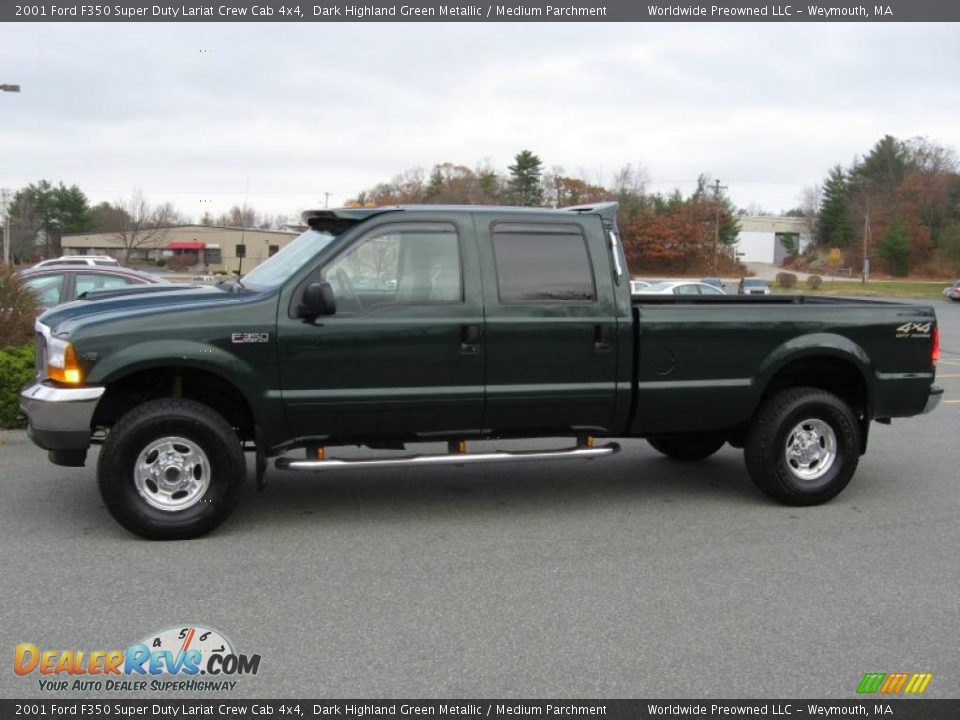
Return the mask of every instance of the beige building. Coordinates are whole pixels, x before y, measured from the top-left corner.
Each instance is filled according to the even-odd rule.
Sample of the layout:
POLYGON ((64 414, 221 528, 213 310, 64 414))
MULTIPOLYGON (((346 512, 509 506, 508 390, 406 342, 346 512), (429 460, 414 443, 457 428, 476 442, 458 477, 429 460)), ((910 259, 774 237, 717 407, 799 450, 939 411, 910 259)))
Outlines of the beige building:
POLYGON ((805 218, 770 216, 738 216, 737 220, 740 227, 736 248, 739 260, 743 262, 759 262, 778 265, 788 253, 787 243, 795 245, 800 252, 812 241, 812 229, 809 220, 805 218))
MULTIPOLYGON (((187 255, 197 260, 190 270, 197 272, 231 272, 241 270, 245 273, 279 250, 297 236, 297 232, 196 225, 182 225, 162 229, 150 242, 134 248, 131 253, 131 260, 152 261, 177 255, 187 255)), ((63 255, 110 255, 122 261, 125 253, 124 242, 115 233, 65 234, 61 242, 63 255)))

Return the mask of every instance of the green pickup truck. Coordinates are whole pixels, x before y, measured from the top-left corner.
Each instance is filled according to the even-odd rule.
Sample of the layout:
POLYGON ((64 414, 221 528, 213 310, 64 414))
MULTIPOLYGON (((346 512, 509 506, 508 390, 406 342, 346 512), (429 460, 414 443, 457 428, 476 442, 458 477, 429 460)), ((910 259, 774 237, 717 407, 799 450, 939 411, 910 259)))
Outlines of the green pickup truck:
POLYGON ((102 444, 96 474, 107 510, 128 530, 151 539, 180 539, 203 535, 230 515, 247 472, 244 451, 255 453, 256 482, 262 487, 267 464, 291 471, 326 472, 386 467, 597 458, 620 450, 609 438, 644 437, 658 451, 683 462, 705 459, 727 443, 744 449, 747 471, 760 489, 785 504, 810 505, 826 502, 847 486, 866 447, 870 422, 917 415, 935 407, 943 391, 934 384, 939 334, 933 309, 912 304, 797 296, 632 296, 616 222, 616 203, 558 209, 420 206, 327 210, 304 213, 311 229, 241 279, 206 287, 160 285, 101 291, 46 312, 37 322, 37 377, 20 395, 32 439, 58 465, 83 466, 91 443, 102 444), (470 452, 470 439, 570 438, 554 451, 470 452), (345 444, 395 451, 360 460, 334 457, 345 444), (446 442, 444 453, 405 454, 408 444, 446 442))

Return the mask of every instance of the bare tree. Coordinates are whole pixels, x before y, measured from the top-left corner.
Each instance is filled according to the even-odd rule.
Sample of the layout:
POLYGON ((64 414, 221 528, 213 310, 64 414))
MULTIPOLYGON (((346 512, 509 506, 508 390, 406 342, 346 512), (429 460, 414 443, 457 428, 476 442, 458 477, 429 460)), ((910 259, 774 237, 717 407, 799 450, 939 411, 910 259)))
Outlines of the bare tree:
POLYGON ((134 191, 129 199, 113 204, 117 212, 110 218, 112 234, 124 247, 124 264, 128 263, 134 250, 158 248, 164 240, 170 226, 180 223, 182 218, 170 202, 153 206, 139 189, 134 191))

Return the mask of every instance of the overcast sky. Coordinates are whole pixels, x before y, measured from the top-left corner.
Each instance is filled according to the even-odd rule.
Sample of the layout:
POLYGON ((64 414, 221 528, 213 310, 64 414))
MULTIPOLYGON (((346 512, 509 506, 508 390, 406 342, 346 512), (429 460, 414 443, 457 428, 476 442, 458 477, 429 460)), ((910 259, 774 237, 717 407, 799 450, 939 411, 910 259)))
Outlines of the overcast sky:
POLYGON ((521 148, 538 153, 548 169, 560 165, 569 174, 606 182, 626 162, 643 167, 654 190, 691 189, 701 171, 722 179, 739 207, 758 205, 774 213, 795 206, 802 187, 819 182, 832 164, 850 162, 886 133, 902 137, 922 135, 954 148, 960 147, 960 45, 955 24, 411 24, 210 24, 7 24, 0 27, 0 83, 20 83, 22 94, 0 93, 0 187, 17 188, 40 179, 79 185, 93 202, 118 199, 139 187, 154 201, 171 201, 192 218, 242 203, 248 186, 250 204, 263 212, 292 214, 321 204, 329 191, 331 207, 407 168, 448 161, 473 167, 486 160, 502 172, 521 148))

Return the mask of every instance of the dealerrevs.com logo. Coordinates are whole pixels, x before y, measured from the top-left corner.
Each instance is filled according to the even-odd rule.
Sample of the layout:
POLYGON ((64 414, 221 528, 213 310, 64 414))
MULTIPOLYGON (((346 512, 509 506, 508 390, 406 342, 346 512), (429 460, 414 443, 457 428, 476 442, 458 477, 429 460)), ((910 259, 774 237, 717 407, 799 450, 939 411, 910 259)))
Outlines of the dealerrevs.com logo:
POLYGON ((260 654, 243 654, 236 652, 232 643, 219 631, 207 627, 185 625, 154 633, 122 650, 72 650, 41 649, 37 644, 28 642, 17 644, 14 655, 14 672, 21 676, 37 676, 40 691, 229 691, 236 687, 238 677, 258 674, 261 661, 260 654))

